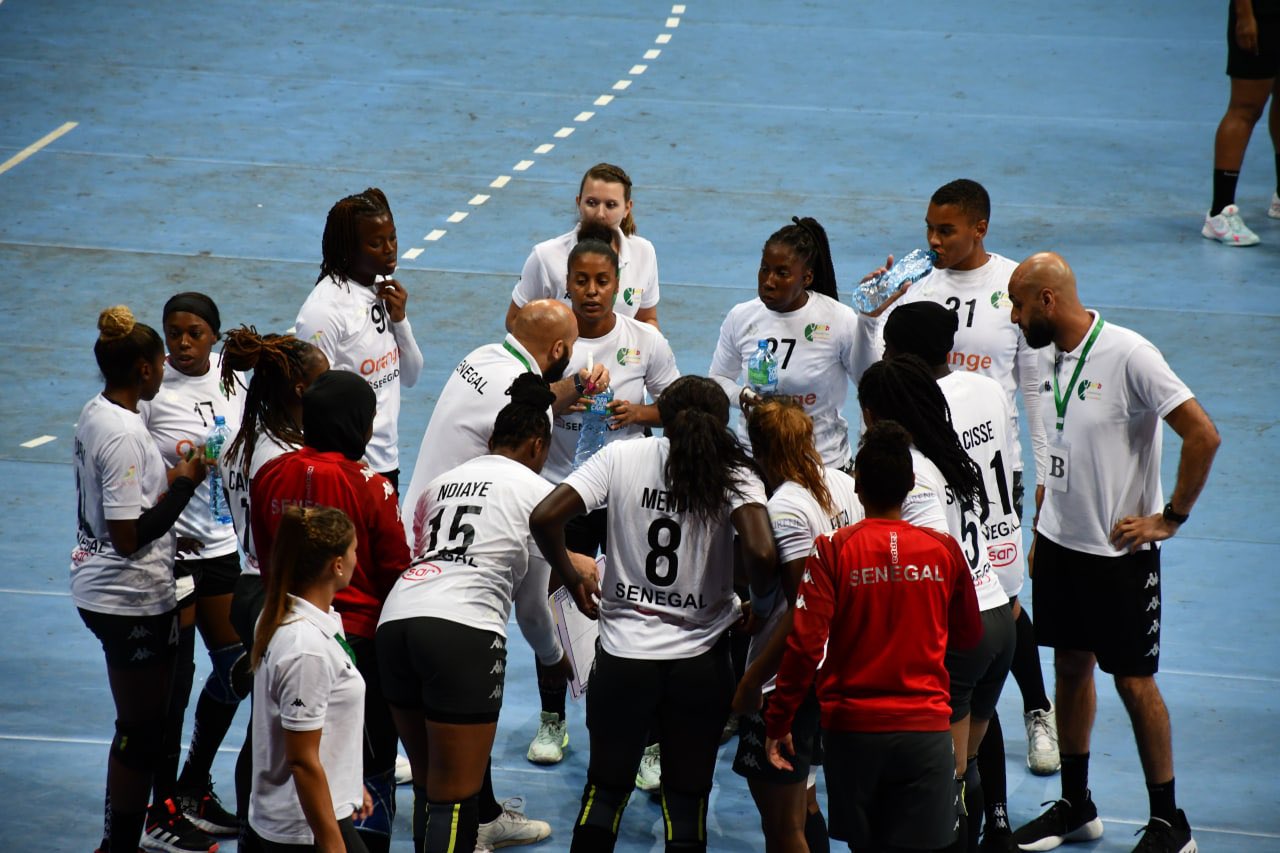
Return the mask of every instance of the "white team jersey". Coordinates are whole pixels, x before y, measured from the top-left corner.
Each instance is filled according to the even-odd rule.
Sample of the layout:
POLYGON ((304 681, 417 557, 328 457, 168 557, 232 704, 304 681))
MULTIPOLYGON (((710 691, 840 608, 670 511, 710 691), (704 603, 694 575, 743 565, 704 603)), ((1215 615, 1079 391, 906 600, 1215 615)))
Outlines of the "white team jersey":
POLYGON ((1018 438, 1009 432, 1008 401, 998 382, 976 373, 955 371, 937 381, 950 408, 954 428, 965 450, 982 471, 986 496, 986 509, 982 516, 981 525, 988 542, 988 556, 1002 586, 1008 596, 1016 596, 1023 586, 1025 571, 1021 522, 1012 501, 1013 456, 1018 438))
MULTIPOLYGON (((526 261, 520 278, 512 292, 511 300, 519 308, 531 301, 546 298, 558 299, 570 305, 566 288, 568 256, 578 241, 577 227, 572 231, 536 245, 526 261)), ((655 251, 651 242, 638 235, 627 236, 615 228, 619 246, 619 289, 614 308, 619 315, 634 317, 640 308, 655 308, 659 300, 658 270, 655 251)))
MULTIPOLYGON (((643 404, 647 397, 655 400, 662 391, 679 377, 674 355, 666 338, 652 325, 615 314, 617 323, 612 331, 598 338, 591 339, 579 337, 574 346, 573 355, 564 375, 573 375, 586 366, 589 358, 595 363, 607 365, 615 400, 643 404)), ((582 421, 582 413, 566 413, 554 417, 551 450, 541 476, 558 485, 571 472, 582 421)), ((632 425, 621 430, 611 430, 606 433, 606 443, 643 436, 644 426, 632 425)))
POLYGON ((376 408, 372 437, 366 448, 365 457, 370 467, 379 472, 398 470, 398 424, 401 385, 413 387, 423 367, 423 359, 407 319, 398 323, 391 322, 384 301, 377 297, 374 288, 331 276, 315 285, 300 310, 296 320, 296 337, 310 342, 326 353, 332 369, 356 373, 366 379, 376 394, 376 408))
POLYGON ((74 466, 78 501, 77 544, 71 555, 71 594, 77 607, 92 611, 120 615, 158 615, 176 608, 174 576, 175 535, 169 530, 128 557, 118 555, 111 540, 106 521, 135 519, 157 503, 168 488, 166 469, 160 454, 139 415, 97 395, 84 405, 75 430, 74 466))
POLYGON ((311 845, 315 840, 299 800, 284 743, 285 732, 321 731, 319 756, 324 772, 336 820, 348 818, 363 801, 364 788, 362 778, 365 682, 350 656, 336 638, 342 633, 341 616, 332 608, 326 613, 306 600, 289 595, 289 614, 274 634, 254 675, 252 720, 253 771, 248 816, 251 826, 262 837, 278 844, 311 845))
MULTIPOLYGON (((824 511, 814 496, 801 485, 792 481, 784 482, 769 498, 767 507, 780 566, 795 560, 806 558, 813 551, 815 539, 862 520, 866 514, 856 495, 853 478, 837 469, 825 468, 824 479, 835 506, 835 514, 824 511)), ((748 667, 757 659, 776 631, 788 607, 785 599, 780 599, 759 632, 751 637, 746 662, 748 667)), ((776 676, 771 676, 762 687, 762 692, 770 692, 775 688, 776 676)))
MULTIPOLYGON (((213 353, 209 369, 203 376, 187 376, 166 361, 161 388, 152 401, 141 401, 138 406, 143 421, 156 443, 167 467, 173 467, 190 452, 203 445, 214 424, 214 415, 223 415, 230 436, 234 436, 240 427, 244 402, 243 385, 233 384, 228 395, 221 386, 222 353, 213 353)), ((210 478, 206 477, 197 487, 190 501, 173 527, 177 536, 193 538, 204 546, 197 554, 179 554, 178 559, 206 559, 235 553, 237 548, 236 530, 232 524, 219 524, 212 515, 210 478)))
POLYGON ((745 504, 766 505, 765 488, 754 473, 745 469, 735 472, 741 494, 726 493, 723 513, 707 522, 674 507, 663 475, 670 444, 666 437, 644 438, 608 445, 564 481, 581 496, 587 513, 608 504, 609 557, 603 583, 599 625, 601 646, 612 655, 636 659, 676 659, 693 657, 710 649, 741 614, 733 589, 732 512, 745 504))
MULTIPOLYGON (((512 335, 508 334, 503 343, 486 345, 473 350, 458 364, 441 391, 424 434, 408 487, 402 491, 404 508, 415 507, 431 480, 467 461, 489 453, 488 444, 497 415, 511 400, 507 392, 515 378, 528 371, 541 375, 538 363, 525 347, 512 335)), ((413 545, 412 535, 407 533, 411 550, 413 545)), ((548 418, 553 414, 548 407, 548 418)))
POLYGON ((1063 354, 1053 345, 1043 348, 1042 418, 1050 437, 1050 454, 1054 456, 1057 431, 1053 384, 1056 363, 1060 390, 1069 397, 1062 435, 1069 449, 1065 459, 1066 492, 1047 486, 1038 526, 1039 532, 1063 547, 1103 556, 1119 556, 1125 553, 1112 547, 1109 537, 1114 525, 1126 516, 1143 516, 1160 512, 1164 503, 1160 475, 1162 440, 1161 420, 1194 396, 1188 387, 1175 375, 1159 351, 1141 335, 1107 321, 1086 360, 1074 390, 1067 390, 1088 334, 1072 352, 1063 354))
POLYGON ((506 627, 513 603, 521 630, 542 663, 555 664, 562 656, 547 600, 550 568, 531 538, 528 521, 535 506, 553 489, 551 485, 521 463, 499 455, 487 455, 468 461, 431 481, 412 507, 411 542, 412 563, 396 583, 383 606, 379 624, 415 617, 434 617, 507 636, 506 627))
POLYGON ((266 463, 285 453, 299 449, 299 447, 280 443, 268 433, 262 432, 258 435, 246 477, 239 452, 233 455, 224 451, 219 466, 228 496, 233 522, 244 556, 243 573, 250 575, 260 575, 261 571, 252 539, 250 506, 249 501, 251 480, 266 463))
MULTIPOLYGON (((857 349, 856 328, 861 319, 852 308, 811 290, 805 306, 788 313, 773 312, 757 298, 734 307, 724 319, 709 374, 729 395, 732 409, 736 410, 747 363, 761 339, 768 339, 778 363, 778 394, 795 400, 813 420, 816 446, 826 466, 844 468, 851 460, 847 423, 842 414, 850 382, 856 383, 866 367, 857 349)), ((744 447, 750 450, 744 418, 738 418, 737 433, 744 447)))
POLYGON ((1015 396, 1021 390, 1026 409, 1038 482, 1042 482, 1046 434, 1040 422, 1038 393, 1040 374, 1038 355, 1026 342, 1019 327, 1010 320, 1011 305, 1007 292, 1009 278, 1018 263, 990 252, 988 261, 978 269, 966 271, 936 269, 908 289, 889 311, 866 326, 874 335, 874 354, 877 359, 883 354, 882 321, 899 305, 917 301, 930 301, 943 305, 956 313, 959 321, 953 350, 947 359, 953 370, 966 370, 988 376, 999 382, 1006 395, 1010 414, 1010 434, 1014 436, 1016 453, 1013 470, 1023 471, 1019 440, 1018 411, 1015 396))

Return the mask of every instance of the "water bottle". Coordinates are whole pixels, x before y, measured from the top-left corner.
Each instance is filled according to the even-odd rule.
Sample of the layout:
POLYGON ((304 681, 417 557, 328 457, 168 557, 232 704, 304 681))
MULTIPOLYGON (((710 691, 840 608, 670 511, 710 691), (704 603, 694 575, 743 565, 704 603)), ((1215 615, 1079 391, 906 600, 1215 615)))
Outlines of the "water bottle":
POLYGON ((778 362, 769 349, 769 341, 761 338, 758 342, 756 352, 751 355, 747 364, 748 384, 755 393, 763 397, 776 394, 778 389, 778 362))
POLYGON ((223 447, 231 436, 223 415, 215 415, 213 428, 206 437, 205 446, 205 459, 207 470, 207 480, 210 490, 210 507, 213 518, 219 524, 232 524, 232 519, 227 496, 218 464, 223 447))
POLYGON ((613 388, 606 388, 589 398, 591 403, 582 414, 581 427, 576 446, 573 465, 575 469, 579 467, 604 446, 608 430, 610 413, 609 406, 614 399, 613 388))
POLYGON ((888 270, 880 275, 861 284, 854 289, 852 300, 854 307, 862 313, 871 313, 877 310, 887 301, 906 283, 915 283, 931 271, 937 254, 930 250, 916 249, 900 259, 888 270))

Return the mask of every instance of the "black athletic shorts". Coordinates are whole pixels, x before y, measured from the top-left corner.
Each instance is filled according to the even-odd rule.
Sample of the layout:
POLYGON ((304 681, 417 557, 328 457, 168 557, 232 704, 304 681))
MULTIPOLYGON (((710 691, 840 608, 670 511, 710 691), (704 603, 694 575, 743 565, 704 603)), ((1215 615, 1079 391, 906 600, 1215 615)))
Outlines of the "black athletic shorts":
POLYGON ((1159 549, 1151 548, 1116 557, 1099 556, 1071 550, 1038 535, 1032 588, 1037 644, 1057 649, 1093 652, 1101 669, 1111 675, 1150 676, 1158 672, 1161 612, 1161 577, 1159 549))
POLYGON ((178 609, 157 615, 143 616, 108 614, 77 608, 85 624, 101 642, 108 666, 117 669, 136 669, 150 667, 167 660, 171 660, 176 653, 179 636, 178 609))
POLYGON ((1264 80, 1280 77, 1280 13, 1256 14, 1258 28, 1258 54, 1243 51, 1237 43, 1235 33, 1237 18, 1233 2, 1229 2, 1227 37, 1228 49, 1227 76, 1247 80, 1264 80))
POLYGON ((230 621, 246 649, 252 649, 256 624, 264 605, 265 595, 265 588, 261 575, 256 574, 242 573, 236 578, 230 608, 230 621))
POLYGON ((945 663, 950 679, 951 722, 955 723, 970 713, 976 720, 989 720, 993 716, 1004 684, 1009 672, 1016 644, 1016 630, 1010 603, 981 612, 984 635, 976 647, 963 651, 947 650, 945 663))
POLYGON ((960 802, 951 732, 860 733, 827 731, 824 735, 826 747, 825 775, 828 799, 829 837, 848 842, 853 849, 942 849, 953 843, 960 802))
POLYGON ((497 633, 434 617, 416 617, 386 622, 378 628, 376 638, 384 696, 392 706, 410 709, 422 709, 429 720, 442 723, 468 724, 497 722, 501 710, 507 654, 505 638, 497 633))
POLYGON ((202 598, 233 594, 236 581, 241 572, 240 559, 238 551, 225 555, 208 558, 191 558, 175 561, 175 576, 189 575, 195 578, 195 597, 202 598))
POLYGON ((732 769, 745 778, 778 785, 787 785, 806 781, 811 765, 821 762, 820 710, 816 694, 812 689, 797 710, 790 730, 795 750, 794 756, 786 756, 794 769, 790 771, 781 770, 770 764, 765 747, 765 725, 763 719, 773 693, 765 693, 763 706, 757 713, 740 717, 738 746, 732 769))

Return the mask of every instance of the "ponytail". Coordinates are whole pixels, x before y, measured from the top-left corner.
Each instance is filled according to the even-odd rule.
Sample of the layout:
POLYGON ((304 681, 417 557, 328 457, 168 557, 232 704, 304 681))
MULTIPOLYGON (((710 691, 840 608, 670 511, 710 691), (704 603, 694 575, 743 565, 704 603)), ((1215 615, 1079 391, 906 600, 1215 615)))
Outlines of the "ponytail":
POLYGON ((793 217, 791 225, 784 226, 769 237, 764 246, 778 244, 788 246, 812 273, 813 280, 807 289, 838 300, 838 290, 828 238, 824 228, 812 217, 793 217))
POLYGON ((549 440, 551 427, 547 412, 556 397, 544 379, 531 371, 518 375, 506 393, 512 400, 498 412, 488 444, 491 451, 501 447, 513 448, 530 438, 549 440))
POLYGON ((729 413, 728 398, 718 384, 704 377, 686 375, 678 379, 664 390, 657 403, 670 449, 664 472, 665 483, 676 507, 702 520, 710 520, 724 511, 726 494, 741 494, 741 487, 735 473, 738 468, 751 468, 751 461, 728 427, 729 413))

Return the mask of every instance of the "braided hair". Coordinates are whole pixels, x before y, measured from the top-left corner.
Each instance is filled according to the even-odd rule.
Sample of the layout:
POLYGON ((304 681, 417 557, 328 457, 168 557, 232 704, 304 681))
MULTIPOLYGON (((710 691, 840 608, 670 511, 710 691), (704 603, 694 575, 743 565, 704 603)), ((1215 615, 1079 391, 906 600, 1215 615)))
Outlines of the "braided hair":
MULTIPOLYGON (((632 197, 632 182, 629 176, 621 167, 611 164, 602 162, 588 169, 581 180, 578 195, 580 199, 588 179, 599 180, 608 183, 615 183, 622 184, 624 189, 624 200, 630 202, 632 197)), ((633 236, 636 232, 636 225, 633 215, 629 212, 621 222, 619 228, 625 236, 633 236)))
POLYGON ((821 224, 811 217, 793 217, 792 223, 776 231, 766 240, 765 247, 774 244, 787 246, 813 274, 813 279, 808 289, 838 300, 837 282, 827 235, 821 224))
POLYGON ((916 355, 903 355, 893 359, 879 361, 867 369, 858 385, 858 394, 861 407, 873 414, 876 420, 895 420, 909 432, 916 447, 935 464, 965 511, 976 512, 985 505, 982 472, 963 448, 953 426, 949 407, 929 367, 916 355))
POLYGON ((500 410, 495 420, 493 431, 489 440, 490 451, 500 448, 516 448, 527 439, 538 438, 550 440, 551 424, 546 412, 555 400, 555 396, 543 378, 531 372, 518 375, 506 393, 512 400, 500 410))
POLYGON ((233 456, 238 453, 244 475, 248 477, 252 458, 259 435, 265 433, 282 445, 299 446, 304 444, 301 426, 292 418, 283 403, 295 395, 294 386, 305 381, 309 367, 323 353, 313 345, 292 336, 272 334, 260 336, 252 325, 229 331, 225 336, 221 374, 223 388, 228 389, 237 381, 236 372, 254 371, 247 387, 241 427, 224 452, 233 456))
POLYGON ((322 262, 317 284, 329 277, 350 278, 349 274, 358 253, 358 221, 384 216, 393 217, 385 194, 379 188, 368 188, 364 192, 346 197, 335 203, 328 213, 322 239, 322 262))
POLYGON ((729 428, 729 400, 718 384, 705 377, 687 375, 679 378, 664 390, 656 402, 670 447, 664 470, 665 483, 676 507, 707 521, 724 511, 726 493, 741 494, 741 487, 733 472, 738 468, 751 469, 753 464, 729 428))

